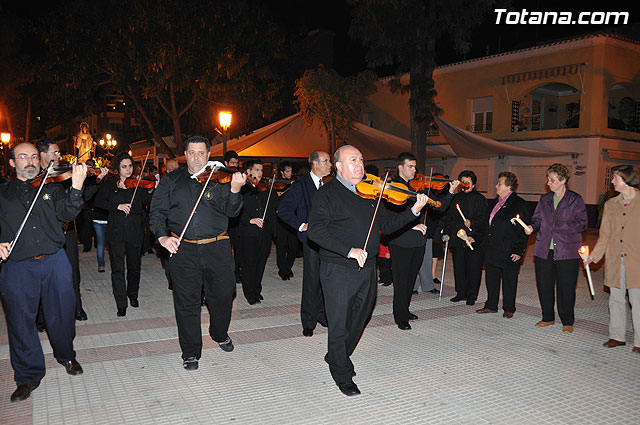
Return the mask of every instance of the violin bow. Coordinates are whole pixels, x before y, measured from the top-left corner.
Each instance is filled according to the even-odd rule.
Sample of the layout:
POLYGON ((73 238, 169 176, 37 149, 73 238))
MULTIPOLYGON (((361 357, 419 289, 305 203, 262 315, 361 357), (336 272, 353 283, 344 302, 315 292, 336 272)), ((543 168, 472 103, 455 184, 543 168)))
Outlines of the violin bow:
MULTIPOLYGON (((180 243, 183 238, 185 233, 188 226, 203 195, 211 179, 213 172, 211 172, 208 177, 191 212, 186 223, 183 228, 179 237, 178 242, 180 243)), ((194 174, 197 179, 197 175, 201 173, 204 170, 200 170, 198 173, 194 174)), ((170 259, 173 255, 173 253, 170 253, 170 259)))
MULTIPOLYGON (((45 175, 35 196, 17 231, 15 236, 11 242, 9 247, 7 259, 8 259, 26 223, 31 213, 33 208, 37 201, 44 185, 45 185, 50 172, 53 168, 54 160, 51 160, 47 169, 45 175)), ((4 261, 5 260, 0 260, 0 263, 4 261)))
POLYGON ((274 173, 271 184, 267 200, 263 214, 262 218, 263 222, 266 216, 267 210, 272 192, 275 181, 276 174, 276 170, 274 170, 274 173))
MULTIPOLYGON (((428 190, 427 197, 430 198, 430 192, 432 179, 433 173, 433 167, 431 167, 430 174, 430 182, 428 190)), ((424 223, 423 223, 426 227, 428 212, 428 208, 425 208, 425 214, 424 223)))
MULTIPOLYGON (((385 175, 385 176, 379 196, 377 202, 368 233, 363 249, 366 253, 366 251, 368 244, 379 209, 384 191, 386 186, 389 174, 388 170, 385 175)), ((362 270, 360 266, 358 270, 362 270)))
POLYGON ((147 153, 145 159, 143 163, 142 168, 138 177, 135 188, 134 189, 133 195, 131 199, 130 204, 132 206, 134 200, 140 181, 142 177, 142 174, 150 153, 150 151, 147 151, 147 153))

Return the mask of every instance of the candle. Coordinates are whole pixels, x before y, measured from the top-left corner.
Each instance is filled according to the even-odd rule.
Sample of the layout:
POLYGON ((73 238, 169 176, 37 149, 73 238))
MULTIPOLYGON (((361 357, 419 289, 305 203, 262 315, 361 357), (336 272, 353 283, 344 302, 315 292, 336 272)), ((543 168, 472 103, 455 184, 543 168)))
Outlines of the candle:
MULTIPOLYGON (((466 219, 459 205, 460 204, 456 204, 456 207, 458 211, 464 222, 466 221, 466 219)), ((468 226, 469 230, 473 230, 469 227, 468 226)), ((465 225, 466 227, 466 224, 465 225)))
MULTIPOLYGON (((595 293, 592 281, 589 264, 587 263, 586 262, 585 268, 587 275, 590 293, 593 300, 595 297, 595 293)), ((582 259, 585 260, 589 257, 589 247, 587 246, 581 246, 578 251, 582 259)))
POLYGON ((465 241, 468 247, 472 250, 474 250, 474 249, 469 240, 468 236, 464 230, 465 229, 459 229, 458 233, 457 231, 457 236, 461 239, 465 241))
POLYGON ((518 213, 515 217, 510 220, 512 224, 516 225, 515 224, 515 222, 518 222, 526 231, 528 228, 528 227, 520 217, 518 213))

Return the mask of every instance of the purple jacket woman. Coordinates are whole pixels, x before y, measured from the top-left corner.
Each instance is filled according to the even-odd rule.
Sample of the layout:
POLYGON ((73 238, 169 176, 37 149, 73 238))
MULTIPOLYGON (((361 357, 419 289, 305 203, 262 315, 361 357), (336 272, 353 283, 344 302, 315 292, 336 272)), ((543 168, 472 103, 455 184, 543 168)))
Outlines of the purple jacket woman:
POLYGON ((524 233, 538 232, 534 249, 536 281, 542 312, 542 320, 535 324, 538 328, 555 324, 555 315, 554 306, 557 292, 557 310, 563 325, 562 330, 569 333, 573 332, 575 296, 575 288, 577 281, 580 257, 578 253, 582 240, 581 234, 587 227, 587 215, 584 201, 580 195, 565 188, 570 176, 569 170, 562 164, 556 163, 547 168, 547 184, 552 191, 541 197, 532 217, 532 224, 524 233))

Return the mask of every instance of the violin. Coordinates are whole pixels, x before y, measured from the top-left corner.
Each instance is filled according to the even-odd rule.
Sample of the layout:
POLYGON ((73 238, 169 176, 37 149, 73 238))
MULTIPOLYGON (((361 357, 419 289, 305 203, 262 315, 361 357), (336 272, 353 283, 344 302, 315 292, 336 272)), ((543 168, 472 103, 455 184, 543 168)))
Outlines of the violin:
POLYGON ((252 184, 258 191, 263 191, 269 189, 273 185, 273 189, 279 191, 286 189, 288 186, 292 184, 294 180, 286 180, 280 179, 264 178, 258 181, 253 177, 248 175, 248 179, 252 184))
MULTIPOLYGON (((409 182, 409 186, 416 191, 425 190, 430 188, 436 190, 441 190, 445 188, 448 183, 454 181, 454 179, 448 179, 440 177, 429 177, 421 174, 417 174, 414 179, 409 182)), ((470 183, 461 181, 459 187, 462 189, 467 189, 470 187, 470 183)))
MULTIPOLYGON (((224 168, 226 167, 216 167, 218 168, 208 170, 202 173, 197 176, 198 181, 203 183, 210 179, 215 180, 219 183, 222 184, 230 182, 234 173, 239 172, 244 174, 244 171, 239 169, 236 167, 224 168)), ((250 178, 250 176, 246 177, 251 181, 256 180, 250 178)))
MULTIPOLYGON (((419 193, 409 190, 407 186, 401 183, 387 181, 386 185, 382 194, 382 198, 395 205, 404 205, 410 197, 414 197, 419 193)), ((380 196, 381 190, 382 190, 383 180, 378 177, 371 174, 366 174, 363 180, 356 185, 356 193, 361 197, 367 199, 374 199, 380 196)), ((441 207, 441 202, 432 200, 431 198, 428 198, 427 203, 436 208, 441 207)))
MULTIPOLYGON (((69 165, 64 165, 62 166, 55 166, 46 179, 43 183, 57 183, 65 181, 72 177, 72 167, 69 165)), ((31 185, 34 187, 39 187, 42 183, 42 181, 46 173, 46 169, 36 176, 31 180, 31 185)), ((102 172, 101 168, 95 167, 88 167, 87 172, 87 176, 94 175, 98 175, 102 172)), ((109 170, 109 173, 114 174, 114 171, 109 170)))
POLYGON ((138 176, 132 176, 124 180, 124 185, 127 189, 131 189, 137 186, 144 189, 150 189, 154 188, 157 182, 155 178, 151 177, 146 177, 144 176, 140 178, 140 181, 138 185, 138 176))

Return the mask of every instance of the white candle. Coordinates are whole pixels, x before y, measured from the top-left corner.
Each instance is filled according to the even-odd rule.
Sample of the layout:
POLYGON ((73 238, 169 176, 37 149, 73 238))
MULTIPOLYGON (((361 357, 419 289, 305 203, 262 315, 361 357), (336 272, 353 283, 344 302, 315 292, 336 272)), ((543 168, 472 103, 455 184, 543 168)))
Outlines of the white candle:
MULTIPOLYGON (((595 293, 592 281, 589 264, 588 263, 585 265, 585 269, 587 273, 589 288, 592 299, 596 298, 595 297, 595 293)), ((587 259, 589 255, 589 247, 587 246, 581 246, 579 250, 579 254, 583 260, 587 259)))
MULTIPOLYGON (((466 221, 466 218, 463 213, 458 203, 457 205, 456 203, 456 207, 458 211, 464 222, 466 221)), ((470 229, 468 230, 472 230, 471 228, 467 226, 470 229)), ((466 227, 466 224, 465 225, 466 227)))
POLYGON ((464 230, 465 229, 459 229, 458 233, 457 231, 457 236, 461 239, 465 241, 468 247, 472 250, 474 250, 474 249, 470 241, 469 240, 468 236, 464 230))
POLYGON ((514 223, 517 222, 526 230, 528 229, 528 227, 520 217, 518 213, 515 217, 510 220, 512 224, 516 224, 514 223))

